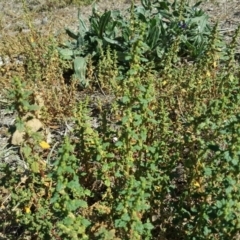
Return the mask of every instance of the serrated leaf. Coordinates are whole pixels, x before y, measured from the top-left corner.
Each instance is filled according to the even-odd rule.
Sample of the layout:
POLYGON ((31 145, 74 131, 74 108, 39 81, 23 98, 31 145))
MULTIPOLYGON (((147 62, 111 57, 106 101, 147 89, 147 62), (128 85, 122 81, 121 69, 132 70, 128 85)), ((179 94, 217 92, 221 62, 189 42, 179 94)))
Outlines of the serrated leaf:
POLYGON ((124 213, 121 217, 121 220, 127 222, 131 221, 130 220, 130 217, 128 213, 124 213))
POLYGON ((67 206, 69 211, 73 211, 72 212, 77 210, 79 208, 86 208, 88 206, 86 202, 87 201, 84 201, 80 199, 77 199, 70 201, 67 206))

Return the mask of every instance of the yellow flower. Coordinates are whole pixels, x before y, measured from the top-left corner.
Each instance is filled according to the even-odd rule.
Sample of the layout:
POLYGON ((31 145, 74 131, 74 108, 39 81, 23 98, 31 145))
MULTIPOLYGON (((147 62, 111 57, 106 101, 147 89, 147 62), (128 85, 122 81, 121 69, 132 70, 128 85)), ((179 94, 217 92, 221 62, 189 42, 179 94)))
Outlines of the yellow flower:
POLYGON ((217 64, 215 60, 213 63, 213 67, 216 68, 217 66, 217 64))
POLYGON ((167 82, 165 79, 162 83, 164 87, 167 83, 167 82))
POLYGON ((25 214, 26 213, 31 213, 31 211, 29 207, 24 207, 25 214))
POLYGON ((200 186, 199 182, 195 181, 193 182, 193 186, 199 188, 200 186))
POLYGON ((50 146, 47 142, 43 141, 41 141, 40 144, 39 144, 42 149, 49 149, 50 147, 50 146))

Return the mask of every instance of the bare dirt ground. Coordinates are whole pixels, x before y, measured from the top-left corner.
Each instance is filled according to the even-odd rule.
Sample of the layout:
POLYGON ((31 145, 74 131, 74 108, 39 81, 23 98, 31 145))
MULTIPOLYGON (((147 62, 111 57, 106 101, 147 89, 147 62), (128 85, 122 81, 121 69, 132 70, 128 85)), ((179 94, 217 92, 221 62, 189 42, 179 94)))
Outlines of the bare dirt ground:
MULTIPOLYGON (((84 20, 87 20, 91 13, 92 9, 92 5, 79 7, 76 6, 58 7, 48 4, 48 0, 27 0, 27 7, 30 11, 30 17, 33 21, 33 23, 38 30, 46 34, 50 31, 56 34, 63 32, 65 27, 76 28, 78 23, 78 9, 80 9, 81 14, 84 20)), ((24 12, 23 5, 20 1, 16 0, 12 0, 8 1, 2 0, 0 3, 0 9, 2 9, 0 15, 0 23, 1 35, 13 35, 20 31, 27 32, 29 31, 28 27, 26 23, 26 16, 24 16, 24 12)), ((103 11, 113 9, 123 9, 130 5, 130 1, 125 0, 120 1, 108 0, 109 1, 99 0, 97 4, 99 11, 103 11)))
MULTIPOLYGON (((56 7, 50 4, 48 0, 26 0, 27 5, 26 6, 29 10, 29 16, 36 28, 44 34, 51 32, 58 34, 64 31, 64 27, 76 28, 78 23, 77 19, 78 11, 78 7, 74 6, 60 7, 56 7)), ((211 0, 209 1, 203 1, 200 7, 209 14, 210 18, 213 23, 219 21, 221 31, 225 33, 226 35, 234 30, 240 22, 240 0, 211 0)), ((24 11, 22 1, 16 0, 0 0, 0 38, 4 35, 14 35, 20 31, 25 32, 29 31, 26 21, 26 15, 24 15, 24 11)), ((112 9, 127 9, 125 8, 131 4, 131 0, 122 0, 118 1, 110 0, 98 0, 97 4, 99 11, 102 11, 112 9)), ((81 14, 86 21, 91 14, 92 6, 84 6, 80 7, 81 14)), ((189 1, 193 4, 196 0, 189 1)), ((134 2, 140 2, 139 0, 134 2)))

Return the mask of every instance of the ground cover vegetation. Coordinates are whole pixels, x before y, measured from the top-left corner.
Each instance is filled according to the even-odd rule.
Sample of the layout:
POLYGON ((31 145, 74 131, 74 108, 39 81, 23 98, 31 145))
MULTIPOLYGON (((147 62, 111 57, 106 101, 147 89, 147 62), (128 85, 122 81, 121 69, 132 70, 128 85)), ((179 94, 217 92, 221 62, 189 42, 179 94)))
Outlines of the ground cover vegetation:
MULTIPOLYGON (((41 36, 32 25, 29 34, 19 36, 17 44, 11 45, 11 40, 4 42, 6 56, 16 47, 22 51, 23 64, 12 64, 1 68, 3 78, 1 82, 8 109, 16 114, 15 124, 8 129, 12 144, 18 145, 19 160, 10 164, 6 161, 1 161, 1 209, 0 231, 5 239, 148 239, 175 240, 238 239, 240 227, 240 173, 239 156, 240 152, 239 113, 240 100, 239 93, 240 66, 235 57, 235 50, 239 41, 240 25, 233 33, 231 43, 226 43, 219 32, 218 24, 210 25, 207 14, 200 9, 200 2, 192 6, 186 1, 157 1, 143 0, 136 6, 133 1, 131 7, 125 11, 111 10, 101 13, 95 4, 88 23, 84 23, 79 12, 79 31, 65 30, 69 37, 64 43, 52 36, 41 36), (53 132, 61 131, 61 138, 53 132), (101 98, 108 99, 106 104, 101 98)), ((26 6, 26 23, 31 24, 26 6)), ((1 149, 1 159, 6 149, 1 149)))

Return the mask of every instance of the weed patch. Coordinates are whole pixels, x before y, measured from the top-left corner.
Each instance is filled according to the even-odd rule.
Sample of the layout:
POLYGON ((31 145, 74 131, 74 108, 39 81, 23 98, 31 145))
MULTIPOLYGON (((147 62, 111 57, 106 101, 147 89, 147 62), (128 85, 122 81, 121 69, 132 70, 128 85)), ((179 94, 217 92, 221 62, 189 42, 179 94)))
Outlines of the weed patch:
POLYGON ((240 26, 235 32, 227 48, 218 30, 218 25, 210 26, 203 11, 194 9, 184 1, 153 1, 141 0, 141 6, 132 5, 129 11, 129 19, 125 21, 120 11, 107 11, 102 14, 93 9, 88 29, 79 16, 80 28, 79 33, 67 32, 74 41, 60 47, 50 37, 47 44, 33 31, 29 39, 24 42, 25 56, 25 71, 14 77, 7 96, 11 100, 10 106, 17 114, 16 129, 24 134, 23 140, 18 144, 22 164, 1 164, 1 173, 0 180, 3 196, 0 209, 3 219, 0 223, 1 230, 8 239, 24 238, 43 239, 197 239, 237 239, 240 227, 239 222, 240 181, 239 170, 239 63, 234 59, 235 49, 239 38, 240 26), (59 140, 48 141, 47 135, 43 130, 55 122, 65 123, 64 136, 59 140), (76 94, 91 93, 98 90, 102 95, 113 97, 107 105, 87 97, 75 99, 76 94), (40 120, 43 126, 36 131, 26 123, 30 120, 40 120), (64 70, 69 69, 74 70, 67 85, 63 77, 64 70), (73 122, 70 127, 65 120, 73 122), (14 226, 19 231, 10 231, 14 226))

